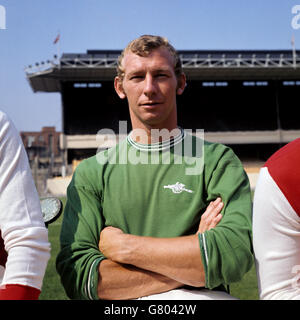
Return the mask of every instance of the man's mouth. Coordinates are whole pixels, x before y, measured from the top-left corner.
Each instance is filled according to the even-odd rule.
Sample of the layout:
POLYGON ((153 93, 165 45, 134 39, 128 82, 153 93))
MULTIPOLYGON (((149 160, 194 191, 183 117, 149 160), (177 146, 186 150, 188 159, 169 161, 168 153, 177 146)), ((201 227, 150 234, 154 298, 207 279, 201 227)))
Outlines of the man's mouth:
POLYGON ((161 104, 161 102, 152 101, 149 101, 141 103, 141 106, 147 107, 150 106, 148 107, 153 107, 157 105, 161 104))

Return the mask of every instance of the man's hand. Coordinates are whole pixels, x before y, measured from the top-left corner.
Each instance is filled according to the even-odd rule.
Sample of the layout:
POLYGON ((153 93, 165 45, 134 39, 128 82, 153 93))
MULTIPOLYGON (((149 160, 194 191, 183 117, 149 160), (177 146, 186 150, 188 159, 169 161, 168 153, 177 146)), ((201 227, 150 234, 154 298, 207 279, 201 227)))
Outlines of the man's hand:
POLYGON ((205 212, 202 214, 199 226, 197 233, 202 233, 215 227, 219 223, 222 218, 222 216, 220 213, 224 205, 220 197, 214 201, 210 202, 210 203, 205 212))
POLYGON ((104 255, 107 258, 113 261, 117 261, 121 263, 122 263, 122 253, 125 254, 127 250, 126 248, 128 248, 127 244, 125 240, 126 236, 121 229, 110 226, 108 226, 103 229, 100 234, 99 249, 104 255))
MULTIPOLYGON (((184 284, 197 287, 201 287, 205 285, 205 274, 204 269, 199 252, 199 244, 197 234, 172 238, 156 238, 126 234, 121 230, 114 227, 108 226, 101 231, 100 235, 99 248, 106 258, 100 265, 101 279, 99 283, 99 292, 101 292, 101 297, 109 298, 114 297, 129 298, 167 291, 181 286, 184 284), (127 292, 129 287, 133 289, 125 294, 121 289, 126 287, 127 292), (111 270, 116 270, 113 276, 111 270), (141 288, 140 283, 145 283, 141 288), (123 283, 123 287, 120 287, 120 283, 123 283), (117 293, 113 289, 117 287, 117 293)), ((214 227, 218 224, 222 217, 220 213, 223 207, 223 205, 220 197, 213 202, 211 202, 202 216, 197 233, 201 233, 214 227)))
MULTIPOLYGON (((113 261, 123 262, 123 258, 128 254, 130 249, 131 249, 126 240, 126 236, 121 229, 110 226, 103 228, 100 234, 99 249, 107 258, 113 261)), ((210 203, 206 210, 202 215, 197 233, 202 233, 215 227, 220 222, 222 218, 222 214, 220 214, 224 205, 220 197, 214 201, 210 202, 210 203)))
POLYGON ((125 252, 128 252, 128 243, 131 235, 124 234, 122 230, 109 226, 104 228, 100 234, 99 249, 107 258, 100 263, 99 270, 100 275, 98 286, 98 294, 101 299, 132 299, 168 291, 183 286, 183 284, 179 282, 161 274, 152 272, 135 266, 125 261, 124 262, 125 252))

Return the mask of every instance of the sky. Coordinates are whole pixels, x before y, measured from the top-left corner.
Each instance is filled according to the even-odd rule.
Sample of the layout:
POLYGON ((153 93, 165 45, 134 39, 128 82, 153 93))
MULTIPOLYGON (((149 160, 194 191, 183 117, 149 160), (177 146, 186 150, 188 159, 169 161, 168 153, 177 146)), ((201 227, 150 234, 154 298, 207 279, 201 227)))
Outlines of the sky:
POLYGON ((278 0, 125 0, 0 0, 0 109, 9 115, 19 131, 40 131, 43 126, 55 126, 57 131, 61 131, 62 122, 61 115, 61 93, 33 93, 25 74, 24 68, 35 63, 52 59, 55 54, 59 53, 85 53, 90 49, 122 49, 133 39, 143 34, 152 34, 166 36, 177 49, 211 50, 216 49, 238 50, 255 49, 271 50, 282 49, 292 50, 291 40, 294 35, 296 49, 300 48, 300 16, 297 24, 300 8, 293 13, 292 8, 296 5, 300 5, 300 1, 278 0), (59 31, 60 35, 59 45, 53 43, 59 31))

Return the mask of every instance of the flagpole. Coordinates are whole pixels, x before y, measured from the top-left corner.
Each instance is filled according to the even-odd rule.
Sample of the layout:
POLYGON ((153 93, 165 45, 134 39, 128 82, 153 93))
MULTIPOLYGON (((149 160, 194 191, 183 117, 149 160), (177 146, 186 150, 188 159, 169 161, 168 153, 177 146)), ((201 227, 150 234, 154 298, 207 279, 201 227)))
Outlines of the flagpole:
POLYGON ((57 51, 58 59, 60 59, 60 42, 61 38, 60 40, 61 35, 60 34, 60 30, 58 30, 58 36, 57 47, 57 51))
POLYGON ((296 68, 296 55, 295 42, 294 33, 292 36, 292 40, 291 42, 292 46, 293 60, 293 67, 296 68))
POLYGON ((58 46, 57 47, 57 51, 58 59, 60 59, 60 38, 57 44, 58 46))

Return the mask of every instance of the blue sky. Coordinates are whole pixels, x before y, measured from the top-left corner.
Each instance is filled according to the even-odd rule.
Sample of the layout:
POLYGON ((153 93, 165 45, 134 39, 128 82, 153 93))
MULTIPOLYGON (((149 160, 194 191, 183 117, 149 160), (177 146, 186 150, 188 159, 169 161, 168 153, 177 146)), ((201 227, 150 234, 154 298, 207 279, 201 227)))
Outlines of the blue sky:
POLYGON ((277 0, 166 0, 65 0, 0 0, 0 5, 4 7, 6 12, 6 29, 0 29, 0 109, 9 115, 19 130, 38 131, 44 126, 56 126, 56 130, 61 130, 61 101, 59 93, 33 93, 25 76, 24 67, 34 63, 51 59, 57 52, 57 46, 53 42, 59 30, 61 35, 60 46, 60 53, 84 53, 88 49, 121 49, 131 40, 142 34, 157 34, 166 36, 177 49, 291 49, 291 38, 294 33, 296 49, 300 47, 300 29, 292 29, 291 22, 293 18, 292 7, 300 3, 300 1, 277 0))

